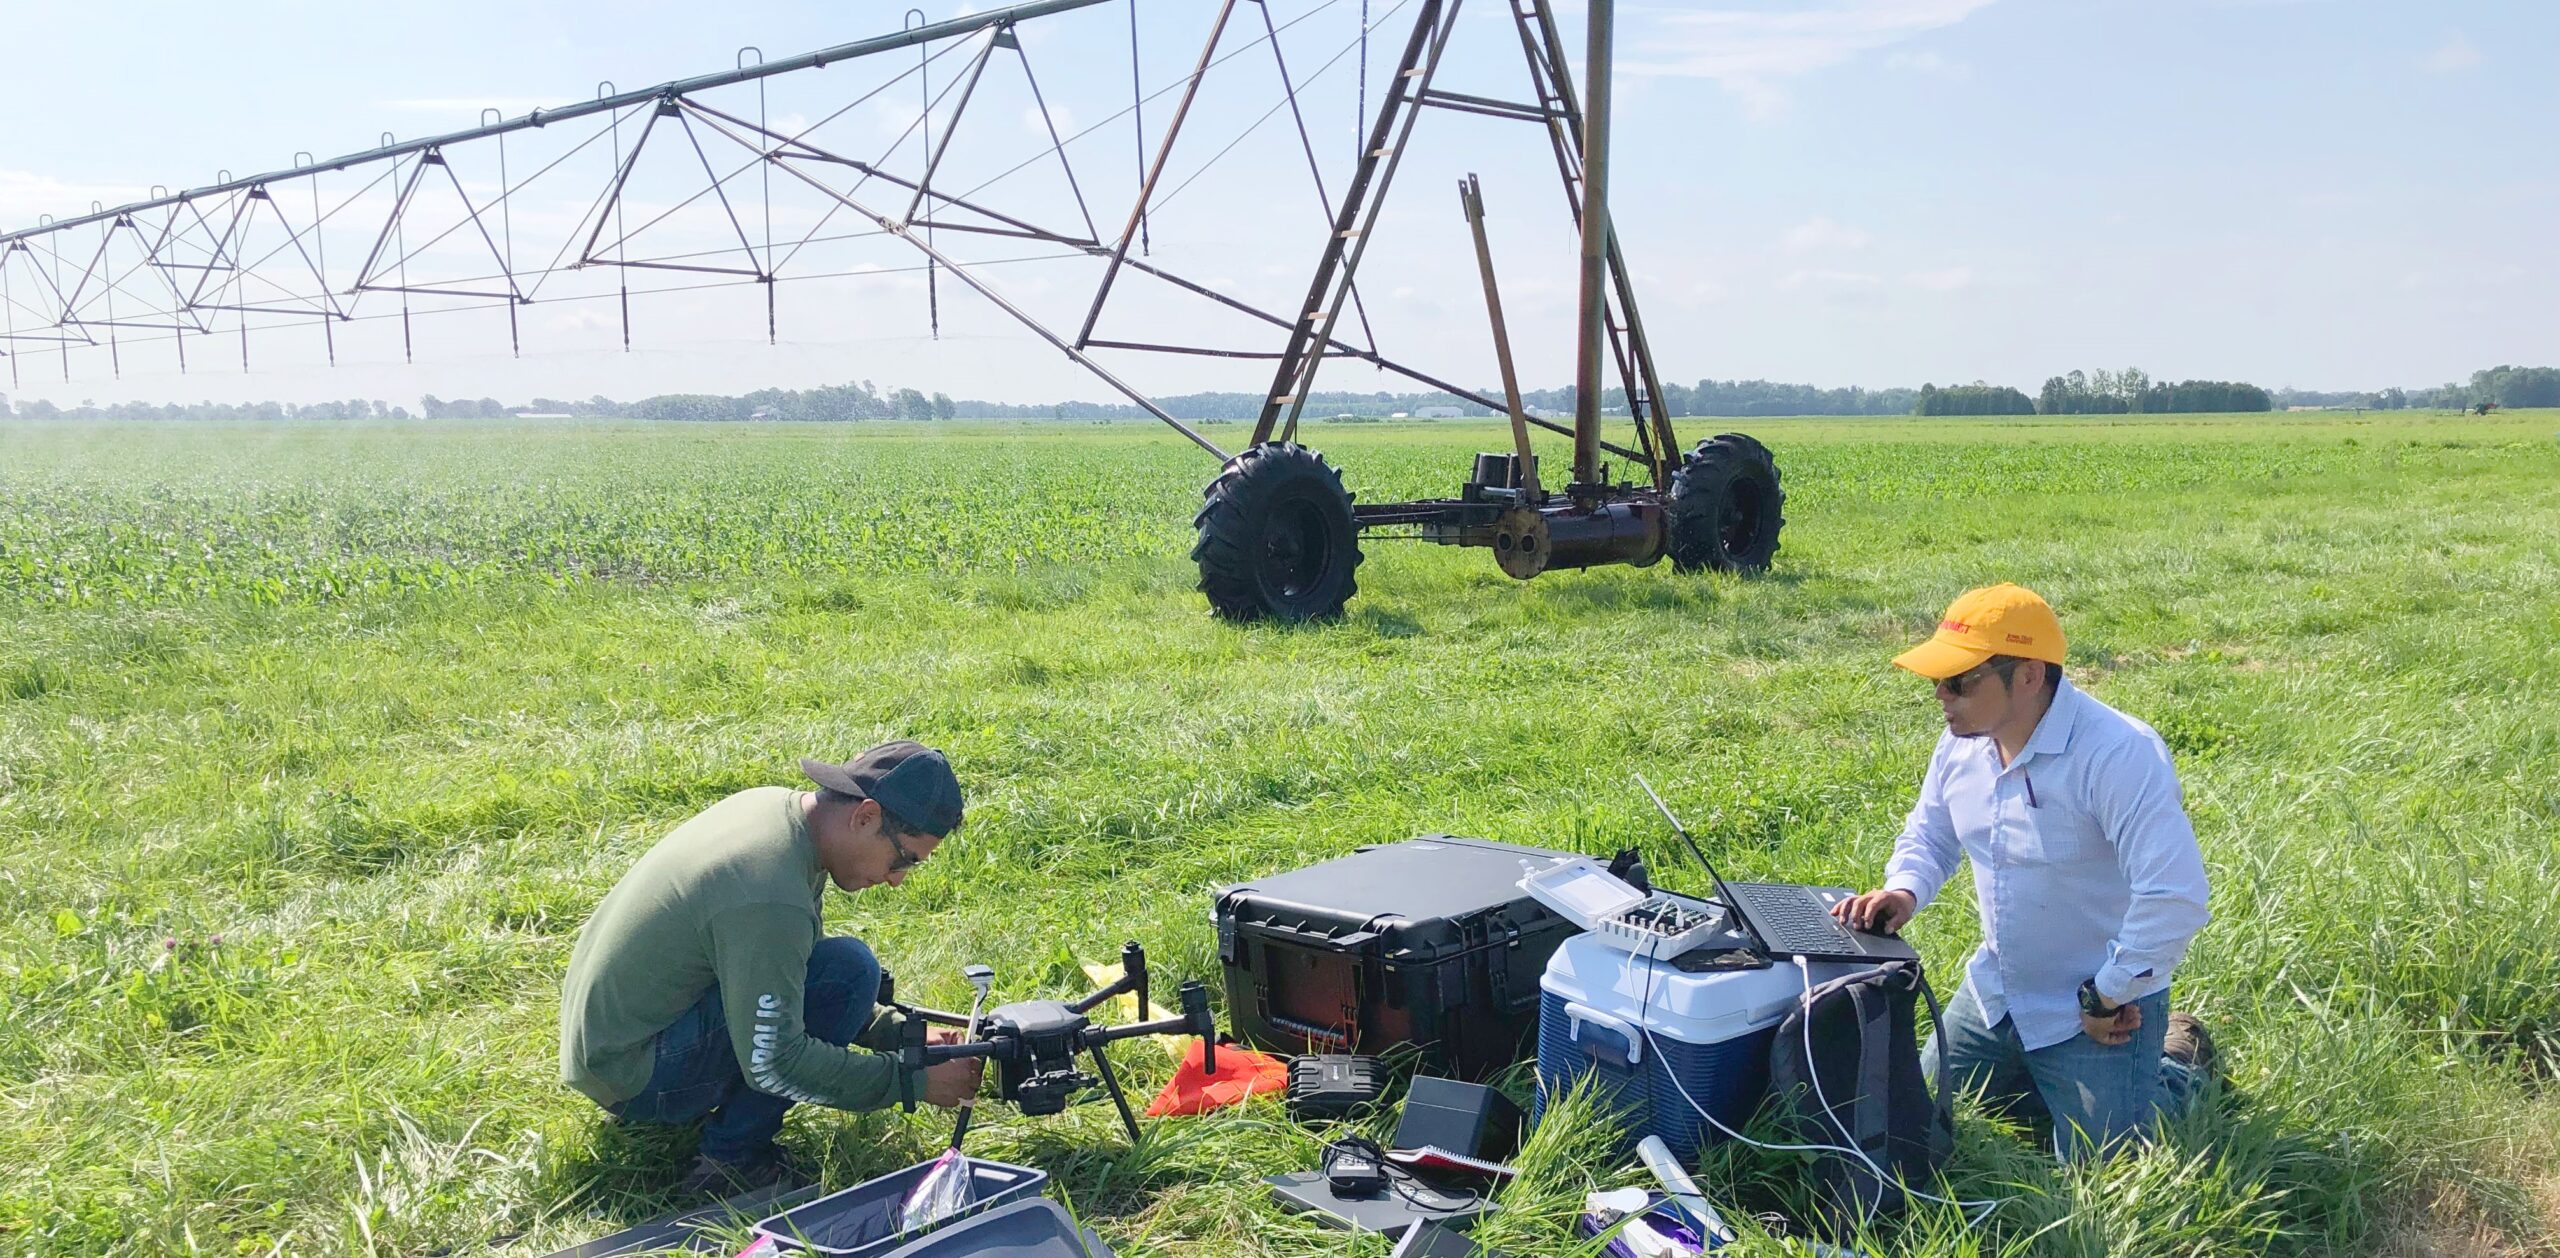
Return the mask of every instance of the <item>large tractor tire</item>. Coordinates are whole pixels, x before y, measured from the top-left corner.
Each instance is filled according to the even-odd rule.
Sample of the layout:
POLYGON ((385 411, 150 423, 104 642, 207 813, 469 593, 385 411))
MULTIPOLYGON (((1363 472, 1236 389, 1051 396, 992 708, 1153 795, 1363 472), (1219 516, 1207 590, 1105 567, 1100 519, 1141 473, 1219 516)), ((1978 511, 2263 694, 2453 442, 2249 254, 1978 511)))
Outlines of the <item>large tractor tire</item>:
POLYGON ((1355 570, 1361 561, 1351 503, 1338 472, 1315 451, 1292 442, 1254 446, 1234 456, 1204 492, 1205 504, 1196 517, 1197 540, 1192 555, 1200 570, 1199 587, 1218 616, 1233 621, 1273 620, 1300 622, 1337 617, 1356 590, 1355 570))
POLYGON ((1700 442, 1675 473, 1668 512, 1669 554, 1677 572, 1709 570, 1754 573, 1768 569, 1778 548, 1784 498, 1774 457, 1760 442, 1743 434, 1723 434, 1700 442))

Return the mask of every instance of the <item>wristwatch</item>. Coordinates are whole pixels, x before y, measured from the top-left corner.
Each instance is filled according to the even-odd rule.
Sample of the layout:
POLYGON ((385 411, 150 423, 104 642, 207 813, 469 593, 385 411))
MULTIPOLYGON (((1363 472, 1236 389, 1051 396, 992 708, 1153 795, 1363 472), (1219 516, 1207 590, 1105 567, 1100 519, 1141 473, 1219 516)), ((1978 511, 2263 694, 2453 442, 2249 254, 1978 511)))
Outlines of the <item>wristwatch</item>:
POLYGON ((2079 986, 2077 995, 2079 1006, 2084 1015, 2091 1018, 2111 1017, 2119 1006, 2109 1006, 2095 987, 2094 979, 2087 979, 2079 986))

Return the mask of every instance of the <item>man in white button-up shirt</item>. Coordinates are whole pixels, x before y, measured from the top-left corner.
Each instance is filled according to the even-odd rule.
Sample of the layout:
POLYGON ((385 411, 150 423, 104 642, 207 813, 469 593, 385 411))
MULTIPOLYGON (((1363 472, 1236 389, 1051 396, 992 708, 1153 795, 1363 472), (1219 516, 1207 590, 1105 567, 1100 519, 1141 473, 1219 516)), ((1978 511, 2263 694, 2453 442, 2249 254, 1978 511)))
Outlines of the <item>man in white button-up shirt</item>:
POLYGON ((1836 911, 1857 927, 1892 932, 1929 904, 1962 860, 1970 857, 1984 937, 1935 1034, 1945 1041, 1954 1082, 2028 1118, 2050 1118, 2059 1150, 2073 1156, 2103 1147, 2184 1098, 2196 1073, 2210 1068, 2211 1041, 2192 1017, 2167 1010, 2171 973, 2208 919, 2206 873, 2167 748, 2152 728, 2079 690, 2062 677, 2063 639, 2057 618, 2042 597, 2006 584, 1971 591, 1950 606, 1934 636, 1893 662, 1933 681, 1947 724, 1878 890, 1843 903, 1836 911))

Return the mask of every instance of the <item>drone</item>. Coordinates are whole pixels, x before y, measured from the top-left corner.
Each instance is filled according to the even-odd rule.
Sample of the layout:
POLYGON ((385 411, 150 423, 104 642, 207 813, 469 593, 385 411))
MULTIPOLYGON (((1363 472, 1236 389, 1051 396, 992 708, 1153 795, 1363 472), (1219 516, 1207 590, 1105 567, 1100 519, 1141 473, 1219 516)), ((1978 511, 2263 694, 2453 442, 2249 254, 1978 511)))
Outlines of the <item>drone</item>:
MULTIPOLYGON (((1123 946, 1121 978, 1075 1001, 1031 1000, 984 1009, 994 976, 990 968, 976 964, 963 969, 977 995, 969 1015, 898 1003, 890 976, 883 975, 880 1003, 904 1015, 901 1105, 909 1113, 917 1107, 916 1071, 941 1062, 974 1058, 997 1063, 999 1097, 1030 1117, 1054 1115, 1099 1084, 1110 1096, 1133 1144, 1140 1138, 1135 1116, 1103 1048, 1113 1041, 1152 1035, 1196 1035, 1201 1039, 1203 1069, 1216 1070, 1216 1026, 1203 984, 1188 979, 1179 988, 1180 1015, 1119 1026, 1097 1026, 1086 1014, 1123 993, 1134 993, 1141 1012, 1148 1008, 1149 973, 1142 945, 1132 940, 1123 946), (966 1037, 959 1043, 928 1044, 928 1026, 936 1024, 964 1028, 966 1037), (1090 1053, 1093 1072, 1084 1071, 1078 1055, 1090 1053)), ((952 1144, 956 1148, 969 1123, 970 1110, 964 1106, 952 1144)))

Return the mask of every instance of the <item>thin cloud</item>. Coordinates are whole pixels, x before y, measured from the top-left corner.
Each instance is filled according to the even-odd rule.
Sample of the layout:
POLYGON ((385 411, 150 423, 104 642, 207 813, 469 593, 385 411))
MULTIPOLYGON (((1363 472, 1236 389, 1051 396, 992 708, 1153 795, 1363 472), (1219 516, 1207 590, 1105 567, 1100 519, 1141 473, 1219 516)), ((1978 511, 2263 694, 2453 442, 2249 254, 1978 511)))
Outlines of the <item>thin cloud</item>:
POLYGON ((1755 77, 1735 77, 1722 80, 1720 85, 1742 103, 1746 116, 1755 121, 1767 121, 1783 114, 1789 102, 1786 93, 1767 80, 1755 77))
POLYGON ((1841 224, 1826 217, 1818 216, 1787 230, 1782 237, 1782 245, 1788 253, 1853 252, 1865 248, 1873 238, 1864 230, 1841 224))
POLYGON ((1674 290, 1672 300, 1679 306, 1692 309, 1722 302, 1733 293, 1729 286, 1712 278, 1700 278, 1674 290))
POLYGON ((101 184, 70 183, 35 172, 0 169, 0 233, 34 226, 39 216, 47 213, 61 219, 90 213, 92 201, 107 206, 122 205, 145 197, 144 188, 101 184))
POLYGON ((1051 104, 1045 116, 1037 106, 1025 106, 1021 116, 1024 132, 1046 141, 1053 126, 1060 137, 1076 136, 1079 132, 1073 112, 1064 104, 1051 104))
POLYGON ((617 326, 615 318, 604 311, 585 306, 564 306, 552 305, 544 317, 542 327, 546 330, 557 332, 576 332, 608 329, 617 326))
POLYGON ((1910 51, 1898 50, 1885 57, 1885 63, 1889 68, 1905 70, 1927 76, 1953 81, 1962 81, 1970 78, 1973 69, 1969 63, 1944 57, 1934 50, 1910 51))
MULTIPOLYGON (((1855 57, 1960 22, 1993 0, 1839 0, 1827 7, 1770 11, 1722 9, 1667 14, 1642 42, 1645 52, 1620 66, 1625 73, 1639 76, 1711 79, 1741 99, 1750 115, 1766 118, 1782 111, 1786 99, 1777 81, 1838 65, 1855 57)), ((1954 65, 1940 59, 1932 63, 1940 69, 1954 65)))
POLYGON ((2421 67, 2428 71, 2438 73, 2452 73, 2472 68, 2482 61, 2482 53, 2461 31, 2449 31, 2447 36, 2420 61, 2421 67))
POLYGON ((1914 287, 1934 292, 1952 292, 1970 287, 1976 278, 1971 267, 1959 265, 1940 269, 1910 272, 1903 277, 1906 283, 1914 287))
POLYGON ((1882 285, 1883 277, 1870 273, 1820 268, 1808 268, 1792 272, 1778 280, 1778 288, 1787 291, 1808 291, 1838 293, 1859 292, 1872 290, 1882 285))

